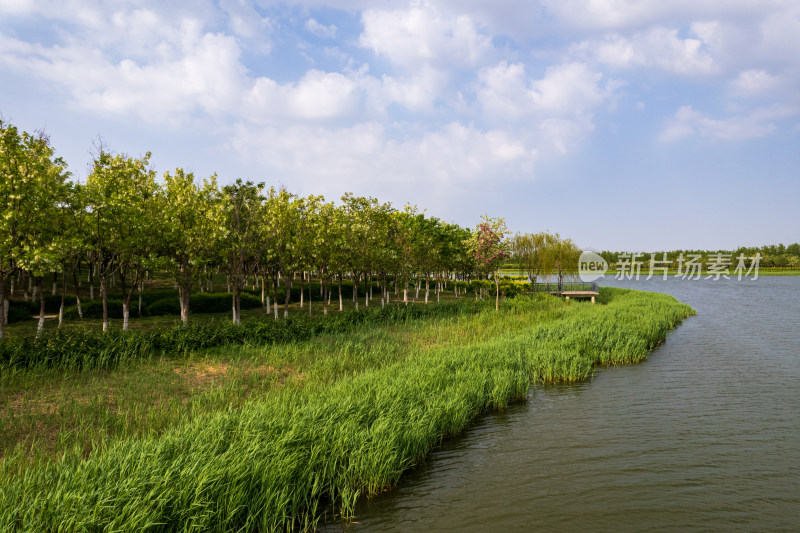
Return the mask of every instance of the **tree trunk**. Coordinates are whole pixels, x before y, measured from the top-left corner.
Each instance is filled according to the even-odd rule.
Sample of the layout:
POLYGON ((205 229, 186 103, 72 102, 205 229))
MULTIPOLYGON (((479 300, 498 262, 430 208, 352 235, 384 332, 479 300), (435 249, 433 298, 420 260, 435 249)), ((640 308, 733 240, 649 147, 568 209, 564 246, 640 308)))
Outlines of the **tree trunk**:
POLYGON ((184 325, 187 325, 189 322, 189 298, 190 300, 189 291, 185 288, 180 286, 179 292, 179 296, 181 303, 181 320, 184 325))
POLYGON ((138 287, 138 315, 141 319, 142 315, 143 295, 143 281, 140 281, 138 287))
POLYGON ((184 325, 188 325, 189 321, 190 295, 192 284, 192 274, 187 258, 183 258, 180 269, 179 295, 181 306, 181 320, 184 325))
POLYGON ((102 330, 104 333, 107 332, 109 325, 108 313, 107 304, 107 287, 106 276, 105 272, 100 272, 100 288, 102 304, 102 330))
POLYGON ((284 312, 283 314, 284 318, 288 317, 288 307, 290 302, 291 294, 291 289, 292 283, 291 274, 286 276, 284 281, 285 291, 284 312))
MULTIPOLYGON (((309 316, 313 315, 312 314, 312 293, 311 272, 309 272, 308 295, 309 295, 308 302, 309 312, 309 316)), ((322 289, 322 282, 323 284, 322 278, 320 278, 320 286, 322 289)), ((301 295, 302 293, 302 288, 301 290, 301 295)), ((324 293, 323 296, 324 298, 324 293)))
POLYGON ((280 274, 279 273, 273 276, 273 311, 275 320, 278 320, 278 278, 280 274))
POLYGON ((261 277, 261 299, 262 307, 266 304, 268 308, 268 297, 266 294, 266 285, 265 280, 263 274, 261 277))
POLYGON ((123 301, 123 331, 128 331, 129 324, 130 304, 130 299, 126 298, 123 301))
POLYGON ((36 278, 35 286, 38 290, 40 305, 39 319, 38 321, 36 337, 38 338, 42 332, 44 327, 45 315, 45 299, 44 294, 42 288, 43 278, 40 276, 36 278))
POLYGON ((495 279, 496 291, 496 311, 500 310, 499 309, 499 280, 497 271, 495 271, 494 275, 495 279))
POLYGON ((0 274, 0 301, 3 305, 3 317, 0 318, 0 340, 2 340, 4 335, 4 327, 8 320, 8 299, 6 295, 6 275, 1 273, 0 274))
POLYGON ((233 290, 229 290, 232 296, 232 322, 236 325, 240 325, 241 321, 240 313, 241 309, 240 302, 240 293, 243 283, 235 276, 228 276, 228 287, 233 290))
MULTIPOLYGON (((305 277, 305 271, 303 271, 301 276, 301 280, 300 285, 301 283, 300 292, 300 306, 299 304, 300 309, 304 309, 304 295, 305 283, 304 285, 305 277)), ((311 297, 310 286, 310 282, 309 284, 309 304, 310 302, 311 297)))
POLYGON ((427 305, 429 301, 429 277, 430 276, 426 275, 425 284, 425 304, 427 305))
POLYGON ((236 300, 235 304, 236 308, 236 324, 241 326, 241 286, 237 285, 235 288, 236 296, 236 300))
POLYGON ((51 295, 54 296, 57 294, 58 274, 57 272, 53 272, 53 279, 52 290, 51 295))
POLYGON ((74 269, 73 267, 73 282, 75 290, 76 302, 79 318, 81 319, 83 318, 81 302, 80 297, 80 274, 78 271, 80 263, 78 263, 74 269))
POLYGON ((66 272, 62 277, 62 285, 61 300, 59 309, 58 322, 58 329, 60 329, 62 325, 63 319, 63 313, 65 305, 65 298, 67 286, 66 279, 66 272))
POLYGON ((341 272, 338 276, 338 285, 339 307, 339 311, 342 312, 343 310, 342 286, 342 275, 341 272))
POLYGON ((320 280, 321 286, 323 290, 322 296, 323 304, 323 315, 327 315, 328 311, 329 299, 329 294, 330 288, 326 280, 321 279, 320 280))

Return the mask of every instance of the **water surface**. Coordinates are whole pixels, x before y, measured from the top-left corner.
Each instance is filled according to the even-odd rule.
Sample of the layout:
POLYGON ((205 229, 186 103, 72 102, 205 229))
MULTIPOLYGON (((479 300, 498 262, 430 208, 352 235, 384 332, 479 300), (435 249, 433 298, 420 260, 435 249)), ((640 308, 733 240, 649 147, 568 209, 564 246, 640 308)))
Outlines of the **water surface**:
POLYGON ((327 531, 493 531, 535 529, 546 531, 732 531, 800 531, 800 277, 763 277, 756 280, 606 280, 602 284, 668 293, 693 306, 699 314, 684 321, 643 364, 599 370, 592 380, 581 384, 531 388, 528 400, 511 406, 505 411, 482 416, 460 436, 447 441, 389 492, 358 504, 354 525, 328 524, 327 531))

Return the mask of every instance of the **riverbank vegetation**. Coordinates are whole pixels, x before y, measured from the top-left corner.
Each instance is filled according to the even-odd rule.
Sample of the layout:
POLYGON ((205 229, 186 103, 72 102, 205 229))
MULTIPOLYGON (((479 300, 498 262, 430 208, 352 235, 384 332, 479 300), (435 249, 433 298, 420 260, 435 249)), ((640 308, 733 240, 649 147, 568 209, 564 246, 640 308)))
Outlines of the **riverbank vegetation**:
POLYGON ((2 428, 4 457, 0 465, 0 529, 47 530, 58 526, 73 530, 172 528, 191 530, 273 530, 311 527, 326 515, 349 516, 360 497, 386 489, 446 436, 458 433, 479 413, 525 397, 529 384, 585 380, 597 366, 640 362, 691 309, 669 296, 603 288, 597 305, 562 300, 551 295, 535 295, 503 300, 497 313, 489 300, 465 299, 436 306, 397 306, 397 316, 379 316, 379 309, 357 311, 374 321, 364 328, 356 321, 342 332, 320 330, 306 338, 263 342, 256 336, 235 345, 158 353, 146 358, 130 359, 100 371, 64 370, 41 365, 2 373, 2 428), (417 308, 428 316, 401 315, 417 308))
MULTIPOLYGON (((782 243, 757 247, 740 247, 734 250, 678 250, 638 253, 636 261, 641 262, 646 269, 652 259, 657 267, 668 266, 672 269, 677 269, 679 263, 684 263, 690 260, 703 267, 704 273, 711 265, 720 266, 722 262, 732 270, 736 267, 739 257, 746 258, 746 265, 750 266, 754 258, 758 255, 759 275, 796 275, 800 268, 800 243, 792 243, 787 246, 782 243)), ((604 251, 599 254, 606 260, 614 272, 616 266, 623 262, 631 263, 631 252, 620 252, 604 251)))

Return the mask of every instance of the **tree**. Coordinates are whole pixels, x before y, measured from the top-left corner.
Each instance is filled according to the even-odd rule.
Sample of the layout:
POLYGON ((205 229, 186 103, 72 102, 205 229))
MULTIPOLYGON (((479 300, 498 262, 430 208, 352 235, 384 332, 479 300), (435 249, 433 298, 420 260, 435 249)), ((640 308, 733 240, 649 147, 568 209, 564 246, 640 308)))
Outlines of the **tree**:
POLYGON ((2 338, 7 309, 7 278, 19 268, 29 271, 35 280, 40 300, 40 310, 37 334, 42 330, 44 322, 44 295, 42 289, 42 279, 47 273, 61 271, 62 254, 59 245, 59 234, 64 227, 64 220, 61 216, 61 208, 66 205, 68 187, 65 181, 69 175, 63 160, 56 157, 48 137, 42 131, 32 135, 0 122, 0 192, 2 215, 0 226, 0 297, 4 313, 0 320, 0 339, 2 338))
POLYGON ((414 270, 414 237, 416 229, 416 218, 419 214, 416 207, 407 205, 402 212, 394 212, 392 219, 392 229, 391 233, 394 243, 394 247, 396 252, 395 271, 395 279, 402 279, 403 299, 404 304, 408 305, 408 284, 409 278, 414 270))
POLYGON ((479 272, 493 273, 496 289, 496 311, 499 310, 499 268, 509 255, 509 245, 506 238, 507 230, 504 218, 490 218, 484 214, 482 222, 477 225, 472 235, 470 246, 479 272))
POLYGON ((257 261, 263 248, 262 230, 263 216, 263 193, 264 183, 244 182, 238 178, 234 184, 223 187, 224 215, 227 234, 224 247, 228 271, 232 286, 232 319, 234 324, 241 324, 241 294, 247 275, 255 271, 257 261))
POLYGON ((18 268, 16 256, 25 234, 23 214, 26 202, 31 200, 30 184, 24 171, 26 154, 24 146, 27 134, 19 132, 17 128, 0 120, 0 304, 2 311, 0 318, 0 339, 2 339, 7 318, 9 304, 8 281, 18 268))
POLYGON ((172 175, 168 172, 164 174, 164 182, 159 198, 162 221, 162 247, 160 252, 166 260, 166 266, 178 284, 182 323, 188 324, 190 295, 193 286, 203 268, 212 261, 216 246, 226 235, 226 231, 222 198, 214 175, 204 181, 202 187, 198 186, 192 173, 187 173, 179 167, 172 175))
POLYGON ((517 233, 510 239, 511 253, 512 257, 517 263, 520 269, 526 272, 532 283, 535 283, 542 269, 542 250, 544 246, 546 235, 545 233, 517 233))
POLYGON ((123 330, 127 330, 129 322, 130 300, 154 254, 153 243, 158 233, 156 212, 159 206, 156 200, 157 185, 154 171, 148 168, 150 153, 141 158, 135 158, 122 154, 113 155, 102 149, 95 160, 86 185, 89 211, 92 215, 92 242, 98 258, 103 312, 103 332, 108 330, 108 315, 107 306, 108 278, 116 273, 119 277, 123 300, 123 330))

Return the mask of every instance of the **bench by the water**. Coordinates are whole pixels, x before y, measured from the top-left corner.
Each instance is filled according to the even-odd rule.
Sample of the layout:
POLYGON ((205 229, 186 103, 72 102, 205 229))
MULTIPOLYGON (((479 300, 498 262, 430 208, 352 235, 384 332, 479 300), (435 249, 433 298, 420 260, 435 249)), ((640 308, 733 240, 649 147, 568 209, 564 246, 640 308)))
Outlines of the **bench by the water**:
POLYGON ((598 285, 595 283, 564 282, 560 283, 532 283, 532 292, 546 292, 555 295, 564 296, 568 303, 570 298, 590 298, 592 303, 595 304, 595 297, 599 295, 598 285))

